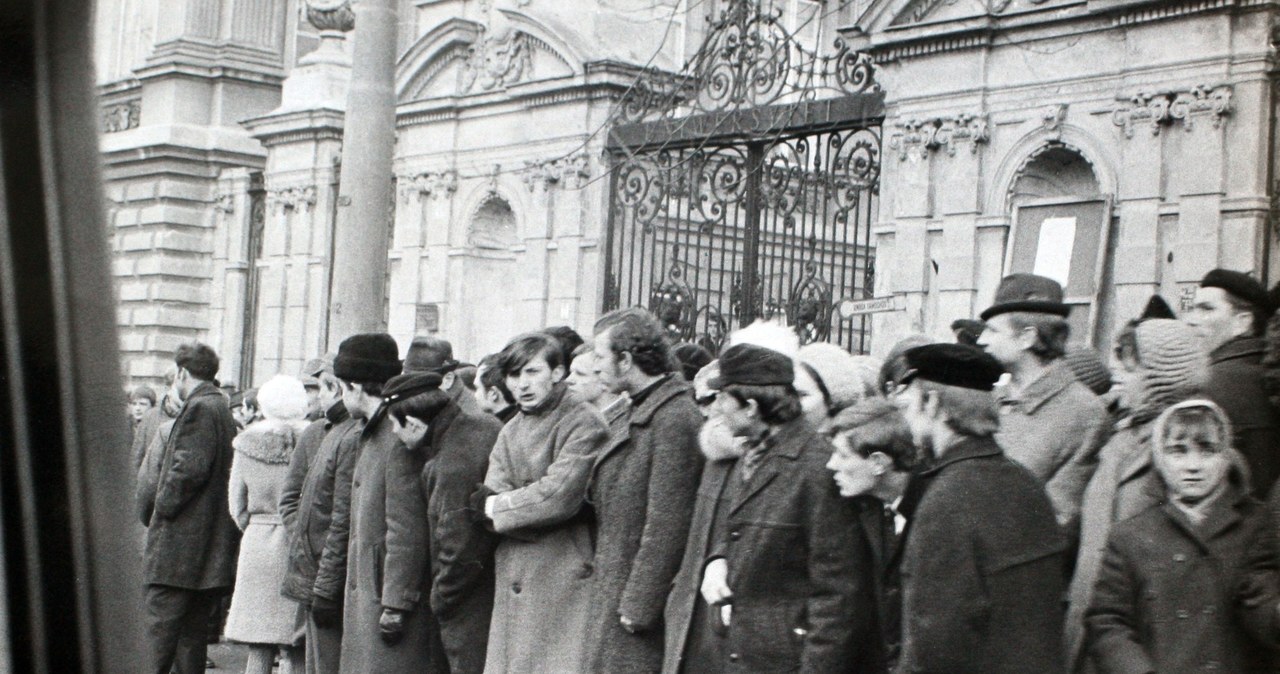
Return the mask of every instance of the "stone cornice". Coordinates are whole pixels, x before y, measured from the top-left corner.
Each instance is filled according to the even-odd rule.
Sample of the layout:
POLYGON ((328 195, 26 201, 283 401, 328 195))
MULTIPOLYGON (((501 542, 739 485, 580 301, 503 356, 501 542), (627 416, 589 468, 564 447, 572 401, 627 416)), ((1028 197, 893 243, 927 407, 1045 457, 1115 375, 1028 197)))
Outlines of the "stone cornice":
POLYGON ((494 110, 506 106, 525 109, 552 106, 584 101, 614 100, 619 97, 629 84, 621 70, 608 69, 590 73, 585 79, 579 78, 533 82, 528 84, 509 88, 504 91, 473 96, 447 96, 398 105, 396 127, 401 128, 461 117, 464 110, 494 110))
POLYGON ((186 77, 204 79, 218 79, 233 80, 248 83, 279 87, 284 79, 284 72, 279 68, 256 68, 249 64, 234 63, 230 65, 213 61, 194 58, 161 62, 139 68, 134 74, 139 81, 168 77, 186 77))
POLYGON ((241 125, 266 147, 303 142, 317 142, 325 140, 341 140, 343 131, 344 119, 343 111, 324 108, 318 109, 276 112, 242 121, 241 125))
POLYGON ((1163 127, 1181 122, 1186 131, 1191 132, 1199 118, 1207 118, 1214 128, 1219 128, 1225 117, 1231 114, 1233 88, 1229 85, 1197 85, 1187 90, 1158 92, 1139 92, 1124 100, 1114 111, 1112 117, 1114 125, 1121 126, 1127 138, 1133 138, 1136 129, 1148 129, 1152 135, 1158 135, 1163 127))
POLYGON ((960 145, 967 144, 971 153, 976 153, 979 145, 989 142, 989 125, 986 116, 972 113, 960 113, 953 115, 924 119, 909 119, 893 123, 895 130, 888 138, 887 146, 896 151, 902 161, 914 155, 926 160, 932 151, 944 149, 951 156, 955 156, 960 145))
POLYGON ((425 171, 414 174, 402 174, 397 176, 396 182, 402 203, 409 203, 415 195, 420 201, 428 198, 439 199, 446 198, 456 192, 458 185, 458 175, 456 171, 451 169, 440 171, 425 171))

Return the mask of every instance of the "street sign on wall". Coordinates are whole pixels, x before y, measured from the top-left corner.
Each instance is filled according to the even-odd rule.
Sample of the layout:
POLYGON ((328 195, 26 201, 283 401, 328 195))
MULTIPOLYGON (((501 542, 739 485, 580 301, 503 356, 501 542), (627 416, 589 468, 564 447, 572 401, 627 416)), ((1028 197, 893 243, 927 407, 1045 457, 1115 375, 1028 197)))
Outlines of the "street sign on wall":
POLYGON ((898 310, 895 296, 857 300, 843 299, 837 305, 837 310, 842 318, 849 318, 861 315, 898 310))

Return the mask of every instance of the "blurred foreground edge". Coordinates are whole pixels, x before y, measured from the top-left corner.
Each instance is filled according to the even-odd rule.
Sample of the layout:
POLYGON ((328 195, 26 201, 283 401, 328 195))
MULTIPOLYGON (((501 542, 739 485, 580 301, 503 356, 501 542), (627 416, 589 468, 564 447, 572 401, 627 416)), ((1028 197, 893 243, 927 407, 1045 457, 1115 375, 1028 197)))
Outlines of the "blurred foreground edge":
POLYGON ((130 516, 133 478, 127 450, 112 284, 97 145, 98 107, 92 90, 91 35, 92 3, 73 0, 8 0, 0 4, 0 242, 0 533, 0 572, 5 580, 0 594, 0 672, 142 672, 141 577, 137 529, 130 516))

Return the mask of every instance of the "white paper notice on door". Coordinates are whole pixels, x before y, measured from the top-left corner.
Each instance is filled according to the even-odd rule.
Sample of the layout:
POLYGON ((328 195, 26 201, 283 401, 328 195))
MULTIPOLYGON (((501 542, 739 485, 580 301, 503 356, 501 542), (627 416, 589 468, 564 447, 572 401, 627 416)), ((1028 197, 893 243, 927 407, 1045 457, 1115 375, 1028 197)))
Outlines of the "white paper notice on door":
POLYGON ((1041 225, 1037 245, 1033 273, 1053 279, 1066 288, 1068 282, 1077 221, 1075 217, 1046 218, 1041 225))

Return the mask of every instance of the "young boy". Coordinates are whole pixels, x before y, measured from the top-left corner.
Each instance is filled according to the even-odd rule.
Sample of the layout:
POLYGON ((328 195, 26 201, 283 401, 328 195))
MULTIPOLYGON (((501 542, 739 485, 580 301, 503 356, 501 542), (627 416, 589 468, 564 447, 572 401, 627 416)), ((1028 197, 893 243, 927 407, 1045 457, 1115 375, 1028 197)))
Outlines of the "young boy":
POLYGON ((1278 562, 1273 521, 1264 507, 1251 496, 1242 461, 1231 451, 1231 426, 1223 410, 1208 400, 1193 400, 1169 406, 1153 423, 1152 458, 1166 492, 1166 501, 1114 526, 1086 620, 1090 652, 1098 671, 1104 674, 1198 671, 1246 672, 1277 671, 1275 648, 1280 643, 1273 576, 1278 562))

